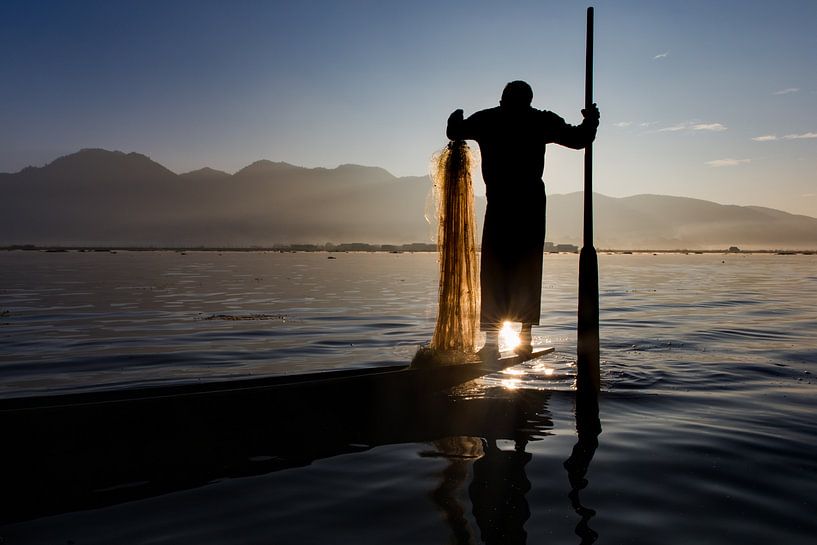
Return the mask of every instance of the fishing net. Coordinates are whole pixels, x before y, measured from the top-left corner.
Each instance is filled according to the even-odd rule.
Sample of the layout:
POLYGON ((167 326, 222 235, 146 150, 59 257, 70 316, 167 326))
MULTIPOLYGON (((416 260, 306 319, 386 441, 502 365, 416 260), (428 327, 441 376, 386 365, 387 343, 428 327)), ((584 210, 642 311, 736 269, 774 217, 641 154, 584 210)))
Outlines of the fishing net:
POLYGON ((437 207, 436 212, 438 226, 437 239, 440 278, 438 295, 439 305, 435 329, 429 346, 418 353, 414 360, 452 360, 463 361, 474 354, 478 327, 479 290, 475 239, 476 225, 472 182, 470 172, 472 160, 471 152, 465 141, 453 141, 434 158, 432 169, 433 192, 437 207))

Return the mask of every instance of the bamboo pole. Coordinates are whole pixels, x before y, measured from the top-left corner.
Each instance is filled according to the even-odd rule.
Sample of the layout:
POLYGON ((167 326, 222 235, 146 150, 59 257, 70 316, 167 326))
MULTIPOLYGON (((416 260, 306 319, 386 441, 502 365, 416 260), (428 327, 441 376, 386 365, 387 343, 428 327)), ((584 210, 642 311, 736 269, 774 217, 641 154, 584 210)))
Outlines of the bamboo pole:
MULTIPOLYGON (((577 389, 580 394, 597 394, 600 388, 599 316, 598 259, 593 243, 592 162, 592 143, 585 148, 584 165, 584 206, 583 229, 583 246, 580 253, 579 270, 577 366, 577 389)), ((587 8, 586 70, 585 79, 585 108, 591 108, 593 103, 593 27, 594 11, 592 6, 587 8)))

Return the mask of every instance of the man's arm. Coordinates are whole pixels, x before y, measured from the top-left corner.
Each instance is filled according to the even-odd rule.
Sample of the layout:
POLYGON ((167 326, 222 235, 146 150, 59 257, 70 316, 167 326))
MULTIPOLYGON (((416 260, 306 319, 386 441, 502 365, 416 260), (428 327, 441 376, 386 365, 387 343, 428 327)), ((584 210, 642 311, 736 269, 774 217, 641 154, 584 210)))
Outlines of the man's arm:
POLYGON ((477 140, 477 125, 474 120, 474 116, 471 116, 467 119, 463 119, 463 109, 457 109, 448 118, 446 133, 447 137, 451 140, 477 140))
POLYGON ((595 103, 590 108, 581 110, 584 117, 583 122, 577 126, 569 125, 562 118, 553 113, 554 120, 553 142, 574 149, 583 149, 595 139, 597 128, 599 124, 600 113, 595 103))

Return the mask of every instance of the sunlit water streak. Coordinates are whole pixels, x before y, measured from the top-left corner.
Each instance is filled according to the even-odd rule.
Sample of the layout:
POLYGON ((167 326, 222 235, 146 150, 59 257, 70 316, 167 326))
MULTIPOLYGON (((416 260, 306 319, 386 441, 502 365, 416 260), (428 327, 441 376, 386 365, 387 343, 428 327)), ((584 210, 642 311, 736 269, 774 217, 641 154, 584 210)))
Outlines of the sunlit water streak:
MULTIPOLYGON (((817 530, 813 515, 817 498, 817 429, 814 375, 817 371, 817 260, 814 256, 708 255, 600 255, 602 364, 601 435, 580 501, 597 512, 587 523, 604 543, 812 543, 817 530)), ((436 314, 436 263, 432 254, 333 254, 329 254, 122 252, 115 254, 2 252, 0 262, 0 396, 10 396, 287 373, 408 362, 418 346, 429 340, 436 314)), ((56 516, 0 529, 10 543, 64 542, 81 536, 81 542, 116 543, 218 541, 241 535, 244 542, 448 542, 452 531, 429 496, 444 480, 464 510, 460 522, 477 544, 485 523, 473 488, 488 465, 446 456, 426 456, 429 444, 389 445, 319 461, 307 467, 241 479, 225 479, 200 488, 93 511, 56 516)), ((528 542, 577 543, 577 514, 570 506, 564 463, 577 439, 571 406, 574 377, 577 255, 545 255, 541 327, 534 328, 534 345, 556 347, 556 353, 456 391, 463 400, 543 391, 546 401, 530 431, 537 439, 524 446, 531 459, 515 455, 513 443, 499 445, 502 452, 475 460, 492 460, 510 482, 517 480, 531 514, 523 522, 528 542)))

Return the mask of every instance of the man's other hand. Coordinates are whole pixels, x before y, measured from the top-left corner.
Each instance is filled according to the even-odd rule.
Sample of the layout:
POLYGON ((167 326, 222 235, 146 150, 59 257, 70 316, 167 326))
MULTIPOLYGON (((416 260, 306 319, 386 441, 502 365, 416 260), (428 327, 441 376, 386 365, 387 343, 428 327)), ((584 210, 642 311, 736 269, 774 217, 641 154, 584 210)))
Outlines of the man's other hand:
POLYGON ((591 107, 581 110, 582 115, 585 119, 595 121, 597 124, 600 118, 600 113, 596 103, 593 103, 591 107))

